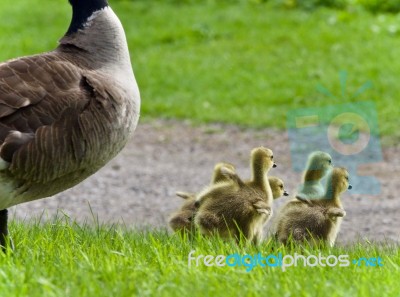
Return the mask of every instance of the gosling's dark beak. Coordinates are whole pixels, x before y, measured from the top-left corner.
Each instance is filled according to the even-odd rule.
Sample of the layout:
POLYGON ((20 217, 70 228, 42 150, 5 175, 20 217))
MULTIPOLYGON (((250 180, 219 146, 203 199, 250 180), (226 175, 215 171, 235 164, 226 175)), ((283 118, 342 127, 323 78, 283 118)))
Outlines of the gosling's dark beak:
POLYGON ((289 196, 289 193, 286 191, 284 191, 283 195, 285 196, 289 196))
POLYGON ((273 165, 273 168, 276 168, 277 166, 275 162, 273 165))
POLYGON ((352 189, 352 185, 350 183, 348 187, 349 190, 352 189))

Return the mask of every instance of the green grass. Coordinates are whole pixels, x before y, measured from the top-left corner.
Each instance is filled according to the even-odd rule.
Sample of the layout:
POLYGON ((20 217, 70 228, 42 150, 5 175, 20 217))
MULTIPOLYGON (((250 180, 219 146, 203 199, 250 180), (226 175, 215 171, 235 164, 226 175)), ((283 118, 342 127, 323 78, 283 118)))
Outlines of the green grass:
MULTIPOLYGON (((286 10, 271 2, 254 4, 261 1, 186 1, 191 4, 178 4, 185 1, 111 1, 112 5, 124 24, 130 47, 132 60, 142 96, 142 115, 144 119, 165 118, 190 119, 195 123, 222 122, 252 127, 271 127, 285 128, 287 110, 304 107, 321 106, 349 101, 371 100, 376 102, 382 135, 395 139, 400 139, 400 133, 397 128, 400 115, 399 92, 400 61, 397 56, 400 45, 400 30, 398 15, 373 15, 360 9, 346 11, 323 8, 312 11, 298 10, 286 10), (347 98, 369 79, 375 86, 354 99, 342 99, 338 74, 340 70, 348 71, 347 98), (321 83, 339 98, 334 99, 321 94, 315 89, 321 83)), ((0 60, 36 53, 54 48, 57 40, 66 30, 70 16, 70 9, 66 0, 3 0, 0 5, 0 60)))
POLYGON ((191 296, 393 296, 397 296, 400 289, 398 279, 400 259, 399 249, 388 246, 379 246, 369 243, 357 244, 347 247, 312 249, 314 248, 284 248, 273 242, 266 242, 259 247, 241 246, 216 239, 206 240, 197 237, 192 241, 169 235, 164 231, 135 231, 120 227, 78 224, 72 223, 64 218, 45 223, 34 221, 12 223, 11 230, 16 247, 14 253, 0 254, 0 295, 5 296, 140 296, 188 296, 189 291, 191 296), (365 257, 382 257, 383 267, 359 267, 352 264, 348 267, 289 267, 284 271, 277 267, 264 268, 256 267, 251 272, 246 272, 244 267, 207 267, 203 265, 188 267, 188 255, 191 250, 195 250, 195 255, 227 255, 235 253, 253 255, 259 252, 264 256, 272 253, 312 255, 320 253, 324 256, 333 255, 348 254, 350 259, 365 257))
MULTIPOLYGON (((400 45, 399 17, 395 15, 372 15, 363 11, 343 11, 320 9, 313 12, 278 9, 272 4, 250 4, 245 1, 207 1, 184 5, 175 4, 171 1, 110 1, 125 27, 129 42, 133 64, 143 99, 142 115, 144 119, 159 118, 191 119, 195 123, 222 122, 254 127, 285 127, 286 110, 345 102, 343 98, 331 99, 315 91, 320 83, 340 97, 341 91, 338 75, 340 70, 348 70, 347 94, 353 94, 366 80, 371 80, 375 86, 351 101, 372 100, 376 102, 379 116, 381 133, 394 139, 399 138, 398 121, 400 114, 398 97, 400 93, 398 49, 400 45)), ((284 272, 277 268, 256 268, 250 272, 245 272, 244 268, 187 267, 187 255, 193 248, 197 254, 226 255, 233 253, 252 254, 259 252, 255 247, 240 247, 217 239, 185 241, 161 231, 142 232, 109 226, 91 227, 58 220, 42 224, 33 221, 12 223, 11 230, 16 246, 15 252, 0 256, 0 296, 186 296, 189 291, 191 296, 291 296, 290 291, 295 296, 397 296, 400 289, 398 280, 400 260, 399 248, 365 243, 345 247, 302 250, 298 247, 288 251, 275 244, 266 242, 258 250, 263 254, 282 252, 284 254, 348 254, 352 258, 382 256, 385 267, 303 268, 291 268, 284 272)), ((0 60, 41 52, 55 48, 57 39, 66 31, 71 10, 65 0, 1 0, 0 8, 0 60)))

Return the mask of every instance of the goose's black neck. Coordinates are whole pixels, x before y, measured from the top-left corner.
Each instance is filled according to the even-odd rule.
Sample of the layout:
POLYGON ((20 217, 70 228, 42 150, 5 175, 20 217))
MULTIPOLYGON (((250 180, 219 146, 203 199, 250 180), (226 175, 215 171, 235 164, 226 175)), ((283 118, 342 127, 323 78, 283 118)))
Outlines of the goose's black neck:
POLYGON ((90 16, 95 12, 104 8, 108 6, 107 0, 69 0, 73 10, 73 14, 70 26, 66 34, 69 35, 76 32, 80 29, 83 29, 84 25, 87 21, 90 16))

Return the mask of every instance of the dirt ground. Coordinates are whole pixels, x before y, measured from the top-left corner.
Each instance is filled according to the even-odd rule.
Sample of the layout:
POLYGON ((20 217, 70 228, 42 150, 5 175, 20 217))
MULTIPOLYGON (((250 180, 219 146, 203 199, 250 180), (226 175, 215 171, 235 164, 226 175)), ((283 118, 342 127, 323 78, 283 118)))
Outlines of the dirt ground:
MULTIPOLYGON (((177 190, 198 191, 208 184, 214 164, 220 161, 227 161, 235 164, 240 175, 244 178, 249 177, 249 153, 252 148, 262 145, 272 148, 279 167, 274 169, 273 174, 282 178, 285 182, 287 190, 292 194, 302 176, 291 169, 288 136, 285 132, 268 129, 262 130, 244 130, 234 126, 212 125, 196 127, 184 122, 158 120, 150 122, 140 123, 133 138, 122 152, 104 168, 79 185, 56 196, 16 206, 10 209, 11 217, 23 219, 36 218, 43 214, 44 219, 52 218, 58 211, 67 214, 72 220, 94 222, 92 211, 102 223, 123 223, 128 226, 143 227, 166 227, 167 218, 183 201, 174 195, 177 190)), ((362 169, 361 174, 366 173, 374 175, 380 180, 382 190, 379 196, 352 195, 350 190, 341 197, 346 213, 337 242, 346 243, 360 239, 400 242, 400 200, 395 193, 400 171, 400 147, 383 148, 384 162, 371 165, 362 169)), ((289 198, 281 198, 274 205, 275 212, 289 198)))

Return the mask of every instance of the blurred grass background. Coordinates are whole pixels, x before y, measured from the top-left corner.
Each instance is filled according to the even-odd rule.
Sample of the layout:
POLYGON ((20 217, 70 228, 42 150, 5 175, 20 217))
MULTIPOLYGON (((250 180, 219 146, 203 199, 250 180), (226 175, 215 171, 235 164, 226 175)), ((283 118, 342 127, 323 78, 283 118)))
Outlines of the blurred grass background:
MULTIPOLYGON (((130 48, 132 61, 142 96, 142 119, 161 118, 189 119, 195 123, 212 122, 232 123, 248 127, 272 127, 285 128, 287 111, 295 108, 327 105, 351 101, 373 100, 377 105, 381 134, 394 141, 400 139, 399 123, 400 63, 398 57, 400 42, 400 0, 383 1, 367 0, 269 0, 223 0, 219 1, 181 0, 158 0, 146 1, 110 0, 110 4, 119 16, 125 28, 130 48), (348 72, 346 92, 343 97, 338 74, 342 69, 348 72), (355 98, 350 98, 366 81, 372 81, 373 87, 355 98), (317 91, 317 85, 322 85, 338 98, 329 97, 317 91)), ((0 60, 36 53, 53 49, 68 27, 71 13, 66 0, 2 0, 0 4, 0 60)))

